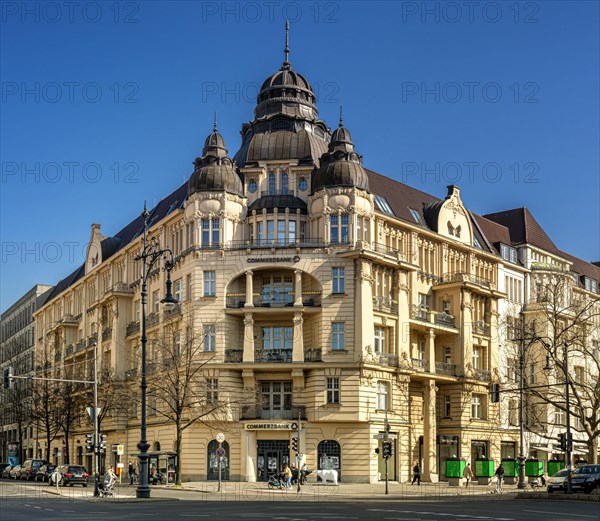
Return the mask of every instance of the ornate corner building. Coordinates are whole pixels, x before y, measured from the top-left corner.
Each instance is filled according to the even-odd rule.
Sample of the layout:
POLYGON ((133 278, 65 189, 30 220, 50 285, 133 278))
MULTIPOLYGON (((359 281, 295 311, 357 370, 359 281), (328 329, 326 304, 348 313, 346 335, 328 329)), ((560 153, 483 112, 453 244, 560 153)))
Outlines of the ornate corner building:
MULTIPOLYGON (((375 482, 383 478, 382 434, 388 421, 394 450, 388 466, 390 479, 407 480, 416 461, 421 463, 425 481, 444 480, 446 458, 516 457, 518 434, 490 395, 491 383, 506 380, 499 329, 508 291, 500 242, 511 247, 510 224, 475 215, 464 206, 458 186, 451 186, 442 200, 365 168, 343 120, 333 132, 319 117, 314 93, 308 81, 291 67, 287 53, 282 67, 262 83, 252 121, 243 125, 241 146, 232 159, 216 126, 207 139, 188 182, 160 201, 150 212, 150 234, 176 254, 171 277, 179 309, 166 313, 160 306, 166 275, 158 269, 150 276, 148 311, 149 365, 159 356, 152 343, 169 327, 177 343, 198 331, 204 349, 198 355, 213 392, 232 403, 225 420, 196 422, 184 432, 179 470, 184 480, 216 479, 216 432, 226 434, 223 476, 234 481, 266 480, 269 473, 295 458, 290 443, 301 422, 300 451, 310 468, 335 468, 346 482, 375 482)), ((98 366, 138 389, 141 306, 140 287, 140 216, 113 236, 106 236, 94 224, 86 263, 56 285, 47 303, 36 313, 38 360, 50 361, 54 374, 91 377, 92 344, 98 344, 98 366)), ((137 403, 125 412, 111 411, 101 423, 109 445, 124 444, 126 461, 136 454, 140 423, 137 403)), ((174 450, 175 428, 158 414, 149 395, 148 437, 152 458, 174 450)), ((74 426, 70 461, 92 465, 82 445, 90 426, 84 421, 74 426)), ((525 274, 531 267, 515 263, 523 297, 529 293, 525 274)), ((57 458, 65 444, 59 434, 50 453, 57 458)), ((600 280, 598 267, 585 265, 600 280)))

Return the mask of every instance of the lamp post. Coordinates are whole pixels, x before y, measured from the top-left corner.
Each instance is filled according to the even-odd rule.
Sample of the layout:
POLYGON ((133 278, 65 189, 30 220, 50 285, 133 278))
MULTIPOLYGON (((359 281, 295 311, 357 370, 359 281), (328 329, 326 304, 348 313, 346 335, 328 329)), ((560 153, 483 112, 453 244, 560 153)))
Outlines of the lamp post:
POLYGON ((136 261, 142 260, 141 295, 141 382, 140 386, 141 392, 141 415, 140 440, 137 446, 139 450, 140 472, 140 478, 136 493, 136 498, 150 498, 150 489, 148 481, 148 453, 149 445, 146 432, 146 392, 147 388, 146 375, 146 345, 147 341, 146 328, 147 280, 153 268, 162 258, 167 275, 166 288, 166 297, 161 301, 165 306, 166 311, 173 309, 178 303, 171 294, 171 287, 170 272, 173 267, 173 253, 169 248, 161 249, 157 241, 153 240, 149 242, 147 236, 149 213, 144 203, 144 210, 142 214, 143 220, 142 253, 135 258, 136 261))

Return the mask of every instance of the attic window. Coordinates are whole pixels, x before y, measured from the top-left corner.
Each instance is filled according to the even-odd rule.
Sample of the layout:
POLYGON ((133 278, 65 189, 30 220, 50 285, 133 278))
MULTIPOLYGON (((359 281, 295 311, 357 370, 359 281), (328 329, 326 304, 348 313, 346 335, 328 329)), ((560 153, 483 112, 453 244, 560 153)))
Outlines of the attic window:
POLYGON ((393 216, 395 215, 386 199, 383 197, 376 195, 375 194, 374 198, 376 206, 377 209, 382 212, 389 215, 393 216))
POLYGON ((584 285, 586 290, 592 292, 597 293, 598 291, 598 285, 597 281, 588 277, 584 277, 584 285))
POLYGON ((473 236, 473 242, 474 246, 480 249, 483 249, 477 237, 475 236, 473 236))
POLYGON ((416 223, 423 226, 424 224, 418 211, 414 209, 410 208, 409 209, 409 210, 416 223))
POLYGON ((510 262, 515 263, 517 263, 517 251, 515 248, 502 244, 500 244, 500 252, 503 259, 510 262))
POLYGON ((177 200, 171 204, 171 205, 165 215, 167 215, 169 214, 176 208, 179 201, 177 200))

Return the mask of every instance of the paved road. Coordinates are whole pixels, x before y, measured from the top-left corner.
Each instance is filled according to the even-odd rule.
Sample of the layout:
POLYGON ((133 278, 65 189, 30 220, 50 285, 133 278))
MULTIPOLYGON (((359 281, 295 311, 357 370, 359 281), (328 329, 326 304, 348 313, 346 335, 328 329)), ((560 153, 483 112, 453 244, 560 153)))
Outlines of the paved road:
POLYGON ((356 501, 349 497, 332 501, 325 500, 311 501, 306 497, 299 502, 294 496, 274 496, 255 501, 242 501, 239 496, 230 496, 226 501, 198 499, 199 494, 183 491, 169 490, 165 492, 179 496, 186 501, 158 499, 163 494, 154 494, 157 499, 145 500, 135 500, 129 489, 121 491, 119 501, 91 500, 81 494, 82 488, 66 489, 69 496, 48 495, 48 486, 32 484, 13 484, 0 481, 0 521, 30 521, 34 519, 55 520, 101 520, 120 521, 154 519, 216 519, 238 521, 256 520, 277 521, 325 521, 345 520, 370 521, 374 520, 399 521, 598 521, 600 517, 600 504, 592 503, 529 501, 516 501, 496 496, 423 502, 408 499, 402 500, 391 498, 386 500, 356 501))

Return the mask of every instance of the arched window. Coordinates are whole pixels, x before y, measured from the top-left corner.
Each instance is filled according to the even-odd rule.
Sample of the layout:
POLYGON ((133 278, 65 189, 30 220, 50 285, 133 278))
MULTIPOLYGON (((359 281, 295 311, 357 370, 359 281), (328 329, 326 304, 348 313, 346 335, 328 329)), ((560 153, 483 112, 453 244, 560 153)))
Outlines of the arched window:
POLYGON ((271 195, 276 195, 276 178, 274 173, 270 173, 268 176, 268 194, 271 195))
POLYGON ((213 440, 208 444, 207 455, 207 480, 219 480, 219 461, 220 459, 221 470, 221 480, 230 480, 229 457, 229 446, 226 441, 222 443, 220 447, 217 440, 213 440), (220 458, 218 452, 220 448, 224 451, 224 455, 220 458))
POLYGON ((159 441, 155 441, 157 442, 154 442, 154 451, 157 452, 161 450, 161 445, 159 441))
POLYGON ((281 176, 281 193, 284 195, 288 193, 288 174, 284 172, 281 176))
POLYGON ((77 464, 79 465, 83 465, 83 448, 81 445, 77 447, 77 464))
POLYGON ((337 470, 338 474, 338 479, 341 479, 341 451, 340 444, 334 440, 323 440, 318 445, 318 460, 317 462, 319 470, 324 469, 330 469, 337 470))

